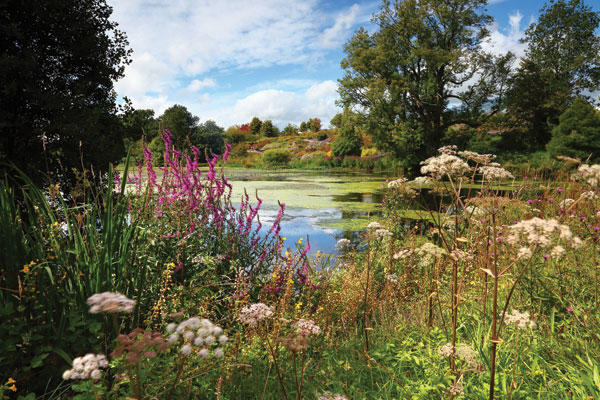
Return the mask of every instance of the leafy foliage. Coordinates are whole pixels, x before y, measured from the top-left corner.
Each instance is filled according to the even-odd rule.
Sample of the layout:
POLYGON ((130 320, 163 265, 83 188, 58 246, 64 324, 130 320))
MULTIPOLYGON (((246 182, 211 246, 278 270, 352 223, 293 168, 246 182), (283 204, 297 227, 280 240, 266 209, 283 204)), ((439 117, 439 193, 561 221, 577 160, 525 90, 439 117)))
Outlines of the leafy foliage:
POLYGON ((571 107, 560 116, 559 123, 552 131, 552 138, 547 146, 549 153, 553 156, 567 156, 584 160, 589 160, 593 162, 600 160, 600 112, 584 99, 578 97, 571 107))
POLYGON ((123 76, 124 66, 130 62, 127 38, 110 19, 112 10, 104 0, 28 1, 9 0, 3 2, 0 18, 0 46, 3 50, 0 56, 0 127, 0 160, 12 162, 32 176, 37 183, 44 180, 38 171, 47 171, 53 180, 73 184, 75 179, 72 167, 107 171, 109 161, 117 160, 123 156, 122 127, 117 116, 114 82, 123 76), (86 164, 82 167, 80 152, 84 152, 86 164))

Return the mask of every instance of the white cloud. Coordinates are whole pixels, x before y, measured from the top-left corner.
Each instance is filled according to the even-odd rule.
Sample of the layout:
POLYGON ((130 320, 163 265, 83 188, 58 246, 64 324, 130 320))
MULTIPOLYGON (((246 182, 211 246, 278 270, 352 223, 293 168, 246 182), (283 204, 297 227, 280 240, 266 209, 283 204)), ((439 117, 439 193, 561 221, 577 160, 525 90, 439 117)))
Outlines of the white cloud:
POLYGON ((523 16, 518 10, 513 14, 509 15, 509 22, 510 28, 508 30, 501 30, 497 23, 492 24, 489 28, 490 32, 490 37, 486 42, 482 44, 482 49, 487 52, 490 52, 496 55, 500 55, 505 54, 509 51, 513 52, 519 59, 524 56, 527 45, 523 43, 520 43, 520 39, 524 38, 525 34, 524 30, 521 26, 523 16))
POLYGON ((351 28, 356 21, 361 7, 357 4, 355 4, 345 12, 339 14, 336 19, 333 26, 325 30, 319 39, 320 45, 324 48, 333 48, 341 46, 346 39, 351 28))
POLYGON ((322 61, 327 61, 326 52, 342 44, 356 25, 369 20, 374 4, 369 3, 349 5, 330 14, 323 13, 322 0, 262 0, 258 2, 243 0, 214 1, 210 0, 108 0, 114 11, 111 17, 127 35, 131 47, 134 51, 131 64, 126 67, 124 77, 115 86, 119 96, 128 96, 136 108, 154 108, 158 115, 171 104, 180 103, 208 118, 219 115, 228 123, 241 118, 225 114, 237 110, 264 115, 275 120, 293 116, 292 121, 299 121, 303 118, 319 116, 325 119, 335 106, 332 100, 317 100, 315 96, 301 92, 312 85, 318 85, 311 90, 320 90, 331 95, 332 81, 321 87, 318 80, 303 78, 302 70, 318 71, 322 61), (258 68, 270 68, 275 66, 292 66, 301 70, 297 76, 270 80, 235 88, 236 93, 222 91, 231 85, 219 77, 258 68), (219 91, 213 89, 210 96, 201 92, 208 88, 217 88, 217 82, 206 74, 219 78, 219 91), (308 115, 321 109, 326 115, 308 115), (307 104, 311 95, 313 103, 307 104), (266 108, 256 108, 262 103, 266 108))
POLYGON ((311 86, 304 92, 298 93, 289 91, 269 89, 256 92, 237 101, 232 110, 231 115, 234 116, 229 124, 249 122, 252 117, 256 116, 263 120, 270 119, 281 128, 289 123, 297 124, 310 118, 317 117, 321 118, 324 126, 328 125, 329 121, 340 109, 334 104, 338 96, 336 83, 329 80, 311 86))
POLYGON ((197 92, 204 88, 211 88, 216 86, 216 81, 210 78, 206 78, 202 80, 200 80, 196 79, 192 80, 186 88, 185 90, 192 93, 197 92))

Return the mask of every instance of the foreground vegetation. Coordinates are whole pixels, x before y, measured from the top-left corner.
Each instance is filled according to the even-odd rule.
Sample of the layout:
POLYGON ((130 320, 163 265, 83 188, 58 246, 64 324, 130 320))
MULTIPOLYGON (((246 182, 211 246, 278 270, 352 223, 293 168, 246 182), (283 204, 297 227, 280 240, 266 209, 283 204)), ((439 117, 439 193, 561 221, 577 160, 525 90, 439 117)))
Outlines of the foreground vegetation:
POLYGON ((382 221, 371 221, 360 241, 340 240, 337 258, 320 254, 308 259, 309 241, 289 244, 278 234, 284 203, 274 224, 258 232, 260 200, 244 195, 239 206, 230 194, 230 183, 215 167, 217 156, 209 160, 209 170, 201 174, 196 149, 187 157, 174 150, 167 134, 162 179, 156 179, 149 150, 133 177, 106 176, 105 187, 87 187, 74 203, 55 186, 39 190, 25 175, 3 180, 0 195, 0 261, 3 267, 0 283, 2 397, 39 398, 190 398, 341 399, 538 398, 542 399, 593 398, 600 396, 599 356, 598 203, 599 166, 581 166, 551 181, 525 175, 522 184, 510 184, 513 175, 492 161, 493 157, 447 147, 422 164, 423 176, 411 182, 403 178, 390 182, 382 221), (434 192, 438 201, 427 224, 407 224, 402 211, 434 192))

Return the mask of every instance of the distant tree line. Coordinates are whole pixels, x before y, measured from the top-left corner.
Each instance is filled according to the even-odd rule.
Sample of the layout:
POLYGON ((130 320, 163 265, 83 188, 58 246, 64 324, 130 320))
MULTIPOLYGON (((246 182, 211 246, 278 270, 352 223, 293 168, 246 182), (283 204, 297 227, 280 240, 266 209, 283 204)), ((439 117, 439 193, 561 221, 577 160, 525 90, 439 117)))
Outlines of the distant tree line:
MULTIPOLYGON (((341 62, 345 73, 340 82, 341 105, 354 114, 353 122, 372 135, 377 146, 396 155, 408 169, 415 169, 421 160, 434 153, 440 145, 450 143, 490 152, 532 152, 546 149, 553 155, 575 155, 600 161, 600 147, 595 146, 600 136, 595 120, 598 91, 600 87, 600 38, 597 34, 600 15, 582 0, 552 0, 542 8, 540 17, 526 31, 523 43, 527 44, 526 54, 516 66, 513 53, 496 56, 484 52, 481 45, 490 35, 488 28, 493 19, 485 13, 486 0, 414 0, 392 1, 385 0, 374 20, 379 29, 370 31, 360 28, 345 45, 346 58, 341 62)), ((335 122, 343 128, 342 116, 335 122)))

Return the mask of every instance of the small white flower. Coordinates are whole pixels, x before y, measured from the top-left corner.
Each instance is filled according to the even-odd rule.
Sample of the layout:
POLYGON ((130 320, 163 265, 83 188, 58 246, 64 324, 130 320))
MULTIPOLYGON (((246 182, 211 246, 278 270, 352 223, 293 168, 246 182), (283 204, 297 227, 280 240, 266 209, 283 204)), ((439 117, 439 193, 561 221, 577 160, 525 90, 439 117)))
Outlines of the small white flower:
POLYGON ((191 354, 192 350, 192 346, 188 344, 184 344, 180 349, 180 353, 186 355, 187 355, 191 354))
POLYGON ((221 358, 224 354, 223 350, 221 348, 217 348, 214 352, 213 356, 215 357, 213 358, 221 358))
POLYGON ((207 358, 209 355, 209 351, 206 349, 202 349, 198 352, 198 356, 202 359, 207 358))
POLYGON ((175 330, 177 326, 177 324, 173 323, 171 323, 167 325, 166 329, 167 333, 171 333, 175 332, 175 330))

